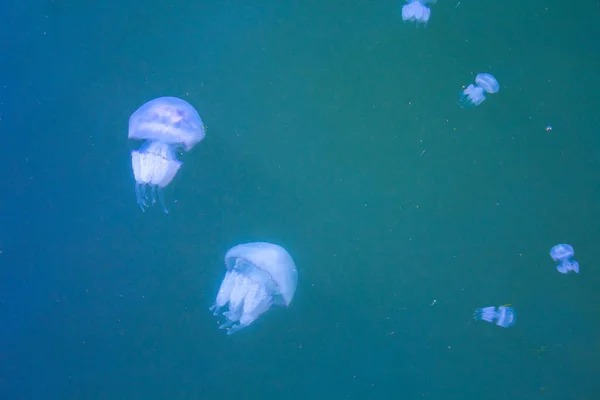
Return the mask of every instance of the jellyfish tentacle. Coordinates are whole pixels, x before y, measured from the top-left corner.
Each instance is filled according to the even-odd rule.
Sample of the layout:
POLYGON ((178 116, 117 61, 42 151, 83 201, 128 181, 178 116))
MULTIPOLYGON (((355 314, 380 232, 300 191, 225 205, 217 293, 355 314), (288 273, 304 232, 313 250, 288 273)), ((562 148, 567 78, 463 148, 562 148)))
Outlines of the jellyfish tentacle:
POLYGON ((219 307, 216 303, 210 307, 209 310, 213 312, 213 315, 219 315, 219 314, 221 307, 219 307))
POLYGON ((227 321, 220 325, 219 324, 219 329, 226 329, 233 325, 236 321, 232 320, 227 320, 227 321))
POLYGON ((168 209, 167 209, 165 204, 163 191, 161 187, 157 186, 156 189, 157 196, 161 207, 162 207, 164 213, 167 214, 169 213, 168 209))
POLYGON ((156 202, 156 185, 152 185, 150 186, 151 198, 151 205, 154 205, 156 202))
POLYGON ((145 205, 146 207, 145 200, 145 185, 144 183, 136 182, 135 189, 137 202, 140 207, 142 211, 145 211, 145 205))
POLYGON ((241 324, 234 325, 227 331, 227 335, 231 335, 239 331, 247 326, 248 325, 243 324, 239 323, 241 324))

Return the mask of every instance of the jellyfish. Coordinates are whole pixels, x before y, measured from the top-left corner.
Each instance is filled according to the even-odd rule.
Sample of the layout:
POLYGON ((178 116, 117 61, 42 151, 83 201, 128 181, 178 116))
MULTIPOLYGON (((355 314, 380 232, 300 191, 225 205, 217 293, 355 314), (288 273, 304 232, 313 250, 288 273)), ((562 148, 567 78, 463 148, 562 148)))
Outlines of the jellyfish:
POLYGON ((557 265, 557 269, 561 274, 566 274, 570 271, 574 271, 575 273, 579 273, 579 265, 577 261, 573 259, 574 255, 574 250, 572 246, 567 244, 558 244, 550 249, 550 255, 554 261, 559 261, 559 264, 557 265))
POLYGON ((499 326, 506 328, 513 326, 516 322, 516 314, 514 310, 510 307, 506 306, 499 306, 498 308, 491 306, 490 307, 480 308, 476 309, 474 313, 474 320, 483 320, 489 322, 494 323, 499 326))
POLYGON ((471 108, 480 104, 486 99, 485 93, 493 94, 499 91, 499 84, 495 77, 488 73, 480 73, 476 75, 475 85, 471 84, 459 94, 459 105, 463 108, 471 108))
POLYGON ((219 315, 221 308, 228 304, 228 311, 222 313, 228 319, 218 327, 221 329, 228 329, 227 334, 230 335, 251 324, 264 313, 269 310, 272 305, 289 306, 294 296, 298 279, 298 273, 294 262, 289 253, 282 247, 274 244, 263 242, 236 245, 225 254, 225 262, 226 272, 217 295, 215 302, 210 308, 214 315, 219 315))
POLYGON ((438 1, 436 0, 407 0, 407 4, 403 5, 402 10, 402 17, 404 21, 408 21, 426 24, 430 17, 431 12, 429 7, 425 4, 429 3, 434 4, 438 1))
POLYGON ((162 189, 168 185, 177 173, 182 164, 177 158, 177 151, 188 151, 205 138, 205 129, 202 121, 196 110, 188 103, 181 99, 173 97, 160 97, 152 100, 144 104, 132 114, 129 120, 129 130, 128 135, 129 139, 145 140, 140 148, 131 152, 137 202, 142 210, 159 201, 165 213, 168 213, 163 196, 162 189))

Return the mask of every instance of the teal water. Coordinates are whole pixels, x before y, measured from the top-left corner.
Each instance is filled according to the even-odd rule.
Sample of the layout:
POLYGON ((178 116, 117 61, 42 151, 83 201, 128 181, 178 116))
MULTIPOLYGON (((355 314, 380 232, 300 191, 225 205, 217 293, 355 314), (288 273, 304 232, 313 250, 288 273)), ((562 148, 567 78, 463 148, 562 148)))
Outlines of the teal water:
POLYGON ((600 57, 599 2, 439 1, 426 28, 401 23, 400 2, 290 1, 285 2, 191 1, 169 2, 11 0, 1 5, 0 118, 2 184, 0 253, 0 400, 29 399, 596 399, 599 391, 600 269, 596 260, 599 239, 600 57), (165 95, 182 97, 196 107, 208 127, 207 138, 182 158, 184 165, 164 195, 171 212, 165 216, 157 206, 143 214, 135 202, 129 152, 138 144, 127 140, 128 116, 145 101, 165 95), (289 249, 301 273, 297 292, 290 309, 274 309, 241 333, 227 337, 208 310, 224 273, 223 256, 235 244, 260 240, 276 242, 289 249), (455 103, 457 92, 479 72, 490 72, 499 79, 502 89, 474 110, 461 110, 455 103), (508 330, 471 320, 474 308, 509 303, 518 311, 518 324, 508 330), (559 275, 547 252, 562 241, 574 245, 581 275, 559 275))

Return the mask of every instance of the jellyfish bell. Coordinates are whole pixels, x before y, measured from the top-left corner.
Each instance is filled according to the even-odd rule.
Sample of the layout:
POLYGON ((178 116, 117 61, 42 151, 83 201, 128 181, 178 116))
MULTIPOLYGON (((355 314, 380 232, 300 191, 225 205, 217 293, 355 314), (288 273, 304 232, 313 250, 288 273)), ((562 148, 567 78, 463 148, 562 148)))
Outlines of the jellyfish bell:
POLYGON ((205 131, 203 123, 197 111, 187 102, 181 99, 173 97, 161 97, 147 102, 134 112, 129 119, 129 128, 128 137, 132 139, 145 140, 139 150, 131 151, 132 167, 136 184, 135 189, 138 204, 143 211, 156 202, 160 202, 164 212, 168 213, 161 190, 172 181, 182 164, 177 158, 177 150, 188 151, 205 138, 205 131))
POLYGON ((566 259, 570 258, 574 256, 574 250, 572 246, 568 244, 559 244, 551 248, 550 254, 551 258, 555 261, 562 261, 566 259))
POLYGON ((477 86, 481 87, 484 91, 491 94, 499 92, 499 84, 495 77, 488 73, 478 73, 475 80, 477 86))
POLYGON ((185 151, 189 151, 198 143, 204 139, 205 135, 205 131, 203 123, 197 111, 187 102, 181 99, 174 97, 162 97, 149 101, 136 110, 131 116, 129 120, 129 132, 128 137, 132 139, 156 141, 167 144, 181 145, 185 151))
POLYGON ((516 313, 512 307, 503 306, 499 306, 497 310, 499 316, 496 325, 507 328, 512 326, 516 323, 517 317, 516 313))
POLYGON ((275 244, 263 242, 257 242, 238 245, 229 250, 225 256, 226 273, 221 285, 215 302, 211 308, 214 315, 218 315, 221 308, 228 304, 229 310, 222 314, 228 319, 218 328, 223 329, 228 328, 228 335, 232 334, 251 324, 274 305, 281 306, 289 306, 295 294, 298 278, 298 273, 293 259, 284 248, 275 244))

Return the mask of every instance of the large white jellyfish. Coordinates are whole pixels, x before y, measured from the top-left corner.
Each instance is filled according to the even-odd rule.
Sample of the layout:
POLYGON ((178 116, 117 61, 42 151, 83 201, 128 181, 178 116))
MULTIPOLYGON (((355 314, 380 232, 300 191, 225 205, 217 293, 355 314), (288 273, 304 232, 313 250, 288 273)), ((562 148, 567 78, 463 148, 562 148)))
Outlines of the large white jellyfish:
POLYGON ((580 270, 579 265, 577 261, 573 259, 574 255, 574 250, 572 246, 568 244, 559 244, 551 248, 550 255, 554 261, 559 261, 559 265, 557 265, 557 270, 563 274, 567 274, 570 270, 578 274, 580 270))
POLYGON ((286 250, 280 246, 264 242, 254 242, 235 246, 228 251, 225 256, 225 264, 227 271, 221 285, 214 304, 210 309, 215 315, 219 314, 221 308, 229 303, 229 310, 222 314, 228 319, 218 328, 223 329, 229 328, 226 334, 230 335, 249 325, 269 309, 272 305, 289 306, 295 294, 298 278, 298 274, 294 261, 286 250))
POLYGON ((489 306, 490 307, 479 308, 475 310, 474 315, 474 320, 483 320, 497 325, 506 328, 513 326, 516 322, 516 313, 511 307, 505 306, 501 306, 497 307, 489 306))
POLYGON ((137 201, 143 211, 158 200, 161 204, 164 212, 168 213, 163 200, 162 189, 170 183, 178 171, 182 164, 176 157, 177 151, 189 151, 206 136, 203 123, 197 111, 188 103, 181 99, 173 97, 160 97, 152 100, 144 104, 132 114, 129 120, 129 127, 128 138, 145 141, 139 150, 131 151, 133 173, 136 183, 135 188, 137 201), (148 198, 147 186, 150 192, 148 198))
POLYGON ((493 94, 499 91, 499 84, 495 77, 488 73, 480 73, 476 75, 475 85, 471 84, 459 94, 459 105, 464 108, 471 108, 480 104, 486 99, 485 93, 493 94))
POLYGON ((403 5, 402 10, 402 17, 404 21, 408 21, 426 24, 430 17, 431 11, 427 4, 428 3, 435 4, 438 0, 407 0, 407 4, 403 5))

